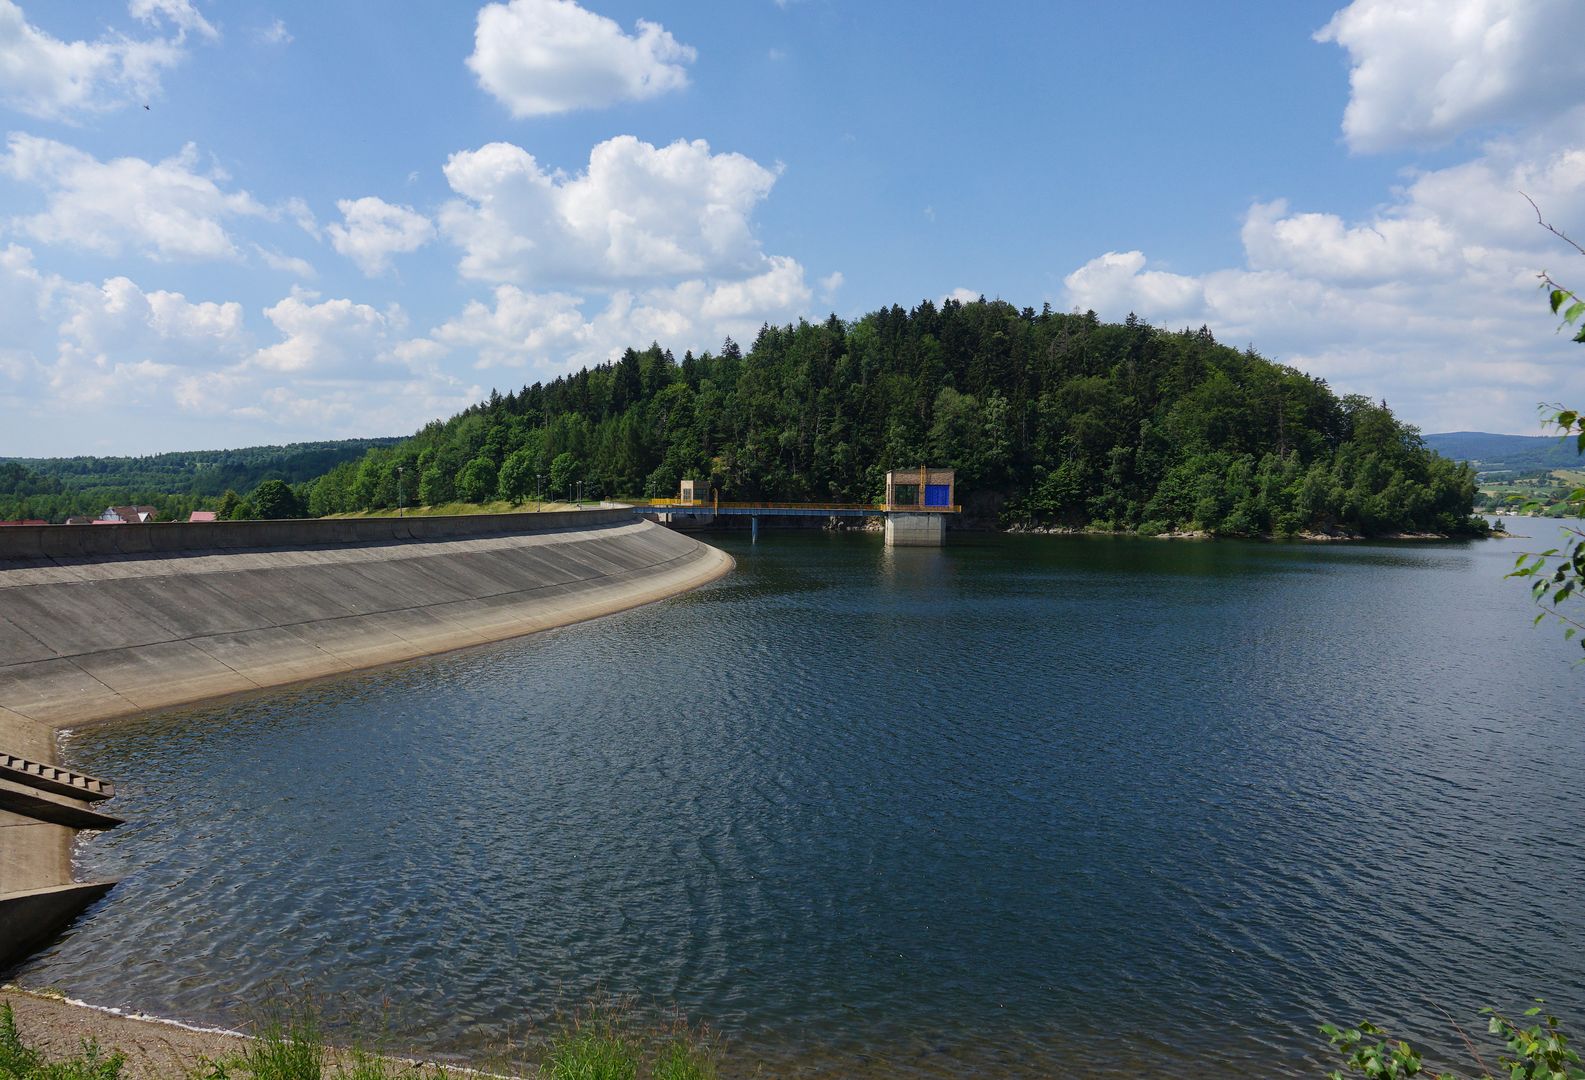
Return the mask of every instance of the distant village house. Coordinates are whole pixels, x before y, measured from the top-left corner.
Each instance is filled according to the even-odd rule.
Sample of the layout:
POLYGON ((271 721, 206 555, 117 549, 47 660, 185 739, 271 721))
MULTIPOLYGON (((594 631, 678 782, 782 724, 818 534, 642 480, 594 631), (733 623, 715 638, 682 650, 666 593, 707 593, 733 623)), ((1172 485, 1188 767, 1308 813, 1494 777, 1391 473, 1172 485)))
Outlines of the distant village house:
POLYGON ((153 522, 158 515, 155 506, 111 506, 92 523, 97 525, 130 523, 139 524, 153 522))

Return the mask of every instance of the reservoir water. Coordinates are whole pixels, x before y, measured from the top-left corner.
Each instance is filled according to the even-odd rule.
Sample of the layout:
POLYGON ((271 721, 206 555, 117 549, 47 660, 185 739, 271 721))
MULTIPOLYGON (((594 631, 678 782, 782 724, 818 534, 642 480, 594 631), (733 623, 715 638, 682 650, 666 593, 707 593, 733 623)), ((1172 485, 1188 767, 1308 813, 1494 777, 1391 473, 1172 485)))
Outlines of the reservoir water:
POLYGON ((123 883, 17 978, 92 1002, 200 1022, 240 1025, 268 998, 308 994, 403 1044, 441 1054, 484 1055, 520 1038, 554 1011, 606 994, 707 1022, 726 1037, 733 1072, 767 1062, 766 1075, 1320 1075, 1327 1053, 1316 1024, 1368 1016, 1444 1051, 1459 1046, 1447 1016, 1477 1030, 1483 1004, 1518 1011, 1539 995, 1585 1032, 1585 726, 1578 715, 1585 674, 1557 627, 1532 628, 1528 590, 1503 578, 1517 549, 1552 546, 1553 523, 1521 522, 1537 539, 1439 544, 1310 545, 957 535, 944 550, 885 550, 874 536, 775 533, 717 540, 739 559, 736 573, 686 597, 559 631, 343 679, 76 733, 65 744, 70 763, 120 783, 114 810, 130 824, 82 845, 80 873, 123 883))

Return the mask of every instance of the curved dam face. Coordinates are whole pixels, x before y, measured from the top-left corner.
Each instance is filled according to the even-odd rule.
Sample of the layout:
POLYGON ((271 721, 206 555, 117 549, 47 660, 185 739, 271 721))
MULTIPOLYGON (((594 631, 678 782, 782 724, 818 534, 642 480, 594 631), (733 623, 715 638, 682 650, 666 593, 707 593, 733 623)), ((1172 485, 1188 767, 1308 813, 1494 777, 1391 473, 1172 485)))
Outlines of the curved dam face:
POLYGON ((25 752, 50 745, 36 733, 16 747, 15 721, 52 729, 354 670, 533 632, 671 596, 718 577, 732 566, 725 553, 618 510, 448 518, 382 519, 161 525, 13 527, 0 532, 0 743, 25 752))
POLYGON ((55 731, 61 728, 391 663, 560 626, 676 595, 723 575, 734 565, 725 553, 619 509, 458 517, 95 526, 27 526, 0 528, 0 967, 16 943, 45 936, 106 886, 71 884, 69 842, 74 828, 104 828, 116 822, 93 809, 109 787, 55 768, 55 731))

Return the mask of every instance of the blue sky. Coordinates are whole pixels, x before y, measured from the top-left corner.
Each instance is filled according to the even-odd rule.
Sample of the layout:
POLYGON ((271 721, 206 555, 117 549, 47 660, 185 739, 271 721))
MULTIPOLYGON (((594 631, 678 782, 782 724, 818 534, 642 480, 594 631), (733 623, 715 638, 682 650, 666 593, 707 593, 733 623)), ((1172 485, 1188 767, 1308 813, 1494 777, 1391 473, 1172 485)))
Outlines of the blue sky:
POLYGON ((169 0, 0 1, 0 454, 133 453, 406 432, 482 397, 658 341, 678 354, 751 338, 758 325, 971 294, 1197 327, 1388 403, 1426 430, 1535 431, 1538 401, 1585 401, 1584 352, 1554 334, 1533 278, 1544 267, 1566 278, 1579 256, 1541 232, 1519 190, 1535 195, 1553 220, 1585 233, 1585 69, 1569 52, 1585 30, 1585 7, 1572 0, 1391 0, 1095 4, 732 0, 708 5, 524 0, 473 5, 169 0))

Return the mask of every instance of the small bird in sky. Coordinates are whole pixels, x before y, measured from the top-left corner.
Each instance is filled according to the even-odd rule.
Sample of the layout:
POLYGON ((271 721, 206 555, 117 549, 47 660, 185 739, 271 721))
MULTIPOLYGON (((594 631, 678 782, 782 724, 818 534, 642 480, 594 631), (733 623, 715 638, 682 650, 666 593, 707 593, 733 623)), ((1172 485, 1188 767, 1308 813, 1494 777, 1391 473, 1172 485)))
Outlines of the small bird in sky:
POLYGON ((143 107, 146 111, 150 111, 150 106, 146 103, 143 107))

